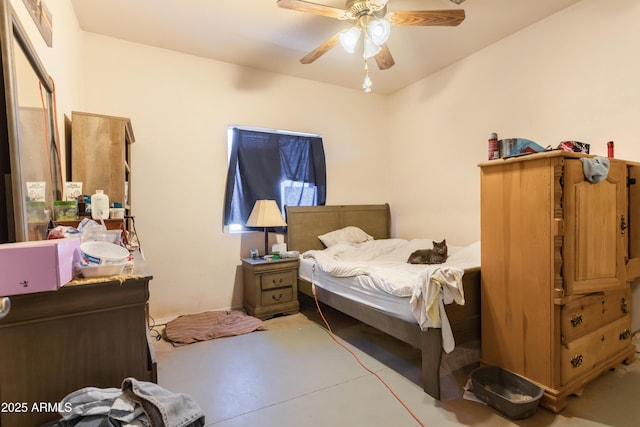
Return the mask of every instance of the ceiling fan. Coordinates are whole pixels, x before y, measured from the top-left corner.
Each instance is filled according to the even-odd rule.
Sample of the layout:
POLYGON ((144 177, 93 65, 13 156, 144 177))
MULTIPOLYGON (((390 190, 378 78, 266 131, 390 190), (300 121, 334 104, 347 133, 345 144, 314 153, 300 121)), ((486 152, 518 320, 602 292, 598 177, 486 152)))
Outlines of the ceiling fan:
MULTIPOLYGON (((465 11, 460 9, 447 10, 387 11, 387 4, 389 0, 346 0, 344 9, 324 5, 302 0, 277 0, 278 7, 349 21, 353 26, 337 33, 303 57, 300 62, 304 64, 312 63, 331 49, 339 42, 347 52, 353 53, 362 33, 363 35, 363 54, 365 65, 365 80, 362 87, 366 93, 371 91, 371 80, 368 74, 367 60, 373 56, 379 69, 384 70, 391 68, 395 62, 386 43, 389 37, 392 26, 458 26, 465 18, 465 11)), ((465 0, 450 0, 459 5, 465 0)))

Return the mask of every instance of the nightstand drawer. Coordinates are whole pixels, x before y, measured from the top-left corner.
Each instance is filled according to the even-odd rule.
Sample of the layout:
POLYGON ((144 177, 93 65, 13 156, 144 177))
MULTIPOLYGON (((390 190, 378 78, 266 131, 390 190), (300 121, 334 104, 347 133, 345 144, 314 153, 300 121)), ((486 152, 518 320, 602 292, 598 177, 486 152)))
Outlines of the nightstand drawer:
POLYGON ((284 287, 292 287, 297 278, 297 270, 286 270, 288 271, 283 271, 266 274, 261 275, 261 289, 265 290, 284 287))
POLYGON ((280 304, 289 302, 293 300, 293 292, 291 287, 285 288, 262 292, 261 297, 261 302, 262 306, 266 306, 276 304, 280 304))

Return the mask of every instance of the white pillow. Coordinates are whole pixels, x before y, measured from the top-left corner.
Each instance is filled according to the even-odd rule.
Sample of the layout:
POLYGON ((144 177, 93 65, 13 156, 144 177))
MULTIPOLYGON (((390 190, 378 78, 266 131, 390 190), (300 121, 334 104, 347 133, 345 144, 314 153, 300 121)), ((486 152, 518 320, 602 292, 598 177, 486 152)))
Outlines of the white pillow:
POLYGON ((373 240, 373 236, 370 236, 358 227, 352 226, 348 226, 341 229, 317 236, 327 248, 339 243, 360 243, 373 240))

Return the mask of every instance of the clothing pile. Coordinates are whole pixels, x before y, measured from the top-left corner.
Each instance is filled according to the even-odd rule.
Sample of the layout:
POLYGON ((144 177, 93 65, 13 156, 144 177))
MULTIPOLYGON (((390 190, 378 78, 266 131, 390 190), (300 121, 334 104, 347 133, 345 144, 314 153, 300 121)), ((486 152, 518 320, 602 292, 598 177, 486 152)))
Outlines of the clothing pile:
POLYGON ((127 378, 123 381, 121 389, 113 388, 106 388, 86 387, 71 393, 64 398, 61 403, 61 419, 51 427, 197 427, 205 426, 204 412, 190 395, 170 392, 154 383, 141 381, 131 378, 127 378))

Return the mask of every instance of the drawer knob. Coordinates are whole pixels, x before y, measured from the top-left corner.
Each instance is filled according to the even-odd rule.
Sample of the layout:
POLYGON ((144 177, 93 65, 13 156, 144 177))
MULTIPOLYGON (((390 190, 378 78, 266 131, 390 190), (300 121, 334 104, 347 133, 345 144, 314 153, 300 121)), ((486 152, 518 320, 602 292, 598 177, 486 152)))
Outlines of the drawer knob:
POLYGON ((272 283, 275 284, 281 283, 283 282, 283 278, 281 276, 276 282, 276 279, 272 279, 272 283))
POLYGON ((0 319, 1 319, 6 316, 9 312, 11 307, 10 300, 8 297, 1 297, 0 300, 0 319))
POLYGON ((571 362, 572 367, 576 368, 582 365, 583 361, 583 356, 581 355, 577 355, 572 358, 570 364, 571 362))
POLYGON ((576 327, 581 325, 583 321, 583 317, 580 313, 580 315, 574 315, 570 320, 573 327, 576 327))
POLYGON ((626 298, 623 297, 621 300, 621 310, 623 314, 625 314, 629 313, 629 309, 626 298))
POLYGON ((629 338, 631 334, 629 329, 625 329, 620 333, 619 338, 620 341, 623 341, 629 338))
POLYGON ((281 292, 277 297, 274 293, 274 295, 272 295, 272 299, 275 301, 280 301, 282 299, 283 295, 281 292))

